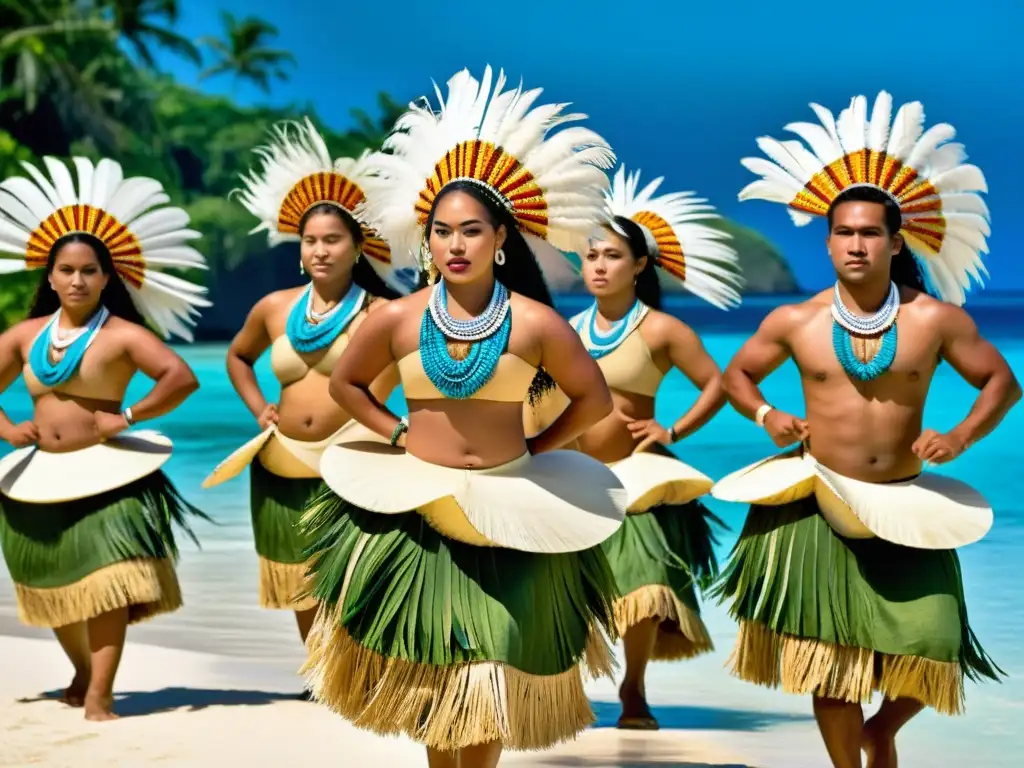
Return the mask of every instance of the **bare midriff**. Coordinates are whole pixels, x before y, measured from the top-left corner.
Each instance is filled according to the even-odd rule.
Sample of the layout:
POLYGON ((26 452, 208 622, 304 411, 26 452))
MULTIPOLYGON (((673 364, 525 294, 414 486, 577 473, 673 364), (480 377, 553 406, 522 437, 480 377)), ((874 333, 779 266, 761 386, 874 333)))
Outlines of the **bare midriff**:
POLYGON ((655 399, 648 396, 611 390, 614 411, 578 437, 577 445, 579 450, 604 463, 610 463, 630 456, 640 441, 630 433, 626 419, 646 420, 654 417, 655 399))
POLYGON ((112 400, 80 398, 54 391, 39 396, 34 403, 34 414, 33 419, 39 432, 38 445, 41 450, 57 453, 83 449, 101 442, 95 425, 95 412, 104 412, 116 414, 121 412, 121 402, 112 400))
POLYGON ((522 456, 527 451, 523 425, 523 407, 522 403, 473 400, 436 399, 409 401, 409 426, 406 448, 410 454, 424 461, 446 467, 481 469, 499 466, 522 456))
POLYGON ((350 420, 350 416, 329 396, 329 377, 311 369, 303 378, 283 388, 278 406, 278 426, 282 434, 293 439, 309 442, 320 441, 332 435, 350 420))

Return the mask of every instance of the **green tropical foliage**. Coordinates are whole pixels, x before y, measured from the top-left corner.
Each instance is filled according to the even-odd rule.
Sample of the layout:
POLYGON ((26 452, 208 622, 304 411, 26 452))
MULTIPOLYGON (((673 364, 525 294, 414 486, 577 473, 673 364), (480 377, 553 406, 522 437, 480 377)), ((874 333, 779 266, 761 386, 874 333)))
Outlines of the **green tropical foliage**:
MULTIPOLYGON (((208 52, 203 77, 229 76, 268 91, 275 80, 287 79, 294 56, 273 46, 277 28, 261 19, 223 14, 223 37, 188 41, 173 30, 180 9, 177 0, 0 0, 0 179, 22 172, 21 161, 37 163, 46 155, 66 159, 74 155, 116 158, 129 175, 149 175, 163 181, 173 202, 189 211, 193 227, 205 235, 196 245, 207 257, 209 272, 195 276, 208 286, 214 306, 205 311, 196 338, 223 339, 234 334, 254 302, 269 290, 299 283, 298 254, 295 246, 281 246, 269 257, 265 237, 248 236, 255 222, 241 206, 227 198, 254 159, 251 150, 264 142, 273 123, 309 116, 320 129, 333 154, 351 156, 379 147, 404 105, 381 93, 374 113, 352 110, 353 128, 344 134, 327 129, 309 104, 284 108, 242 107, 229 98, 207 94, 184 85, 156 69, 157 51, 169 52, 202 67, 200 50, 208 52)), ((0 276, 0 330, 23 317, 40 276, 35 273, 0 276)), ((761 237, 748 230, 742 234, 751 253, 777 267, 777 280, 767 290, 792 288, 792 277, 780 256, 761 237)))
MULTIPOLYGON (((381 94, 379 117, 360 111, 353 112, 356 129, 348 133, 332 132, 322 124, 311 107, 300 105, 283 109, 241 107, 228 98, 206 94, 181 84, 156 69, 156 51, 169 51, 201 66, 201 46, 215 56, 206 73, 223 73, 269 87, 271 80, 288 76, 284 66, 293 60, 291 54, 272 48, 276 28, 256 18, 236 19, 225 14, 225 38, 190 41, 173 31, 179 10, 178 0, 0 0, 0 179, 23 172, 21 161, 38 163, 45 154, 65 159, 75 155, 116 158, 130 175, 149 175, 164 182, 173 201, 189 211, 193 227, 205 234, 198 246, 206 256, 211 269, 198 277, 209 287, 215 307, 205 313, 199 335, 208 338, 232 334, 259 293, 298 280, 297 253, 289 259, 286 245, 268 259, 266 239, 248 235, 255 222, 241 206, 226 199, 253 158, 251 150, 266 140, 272 124, 309 115, 323 132, 329 148, 341 155, 378 147, 403 106, 381 94)), ((39 278, 39 273, 14 273, 0 277, 0 330, 23 317, 39 278)))

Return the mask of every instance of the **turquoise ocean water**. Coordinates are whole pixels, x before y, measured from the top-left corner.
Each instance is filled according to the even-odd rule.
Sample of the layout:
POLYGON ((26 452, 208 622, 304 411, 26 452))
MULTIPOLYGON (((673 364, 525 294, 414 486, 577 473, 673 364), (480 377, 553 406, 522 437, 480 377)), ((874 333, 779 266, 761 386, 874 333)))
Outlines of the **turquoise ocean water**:
MULTIPOLYGON (((208 491, 199 485, 216 464, 259 430, 234 393, 224 371, 225 344, 179 347, 200 378, 202 388, 178 410, 153 424, 173 439, 176 453, 164 468, 186 496, 216 519, 217 525, 197 524, 202 551, 186 541, 180 570, 187 606, 180 612, 132 629, 131 640, 264 660, 283 669, 295 669, 302 656, 290 615, 256 607, 256 565, 249 522, 247 474, 208 491)), ((1010 676, 1001 684, 968 685, 967 717, 946 719, 927 711, 905 731, 905 765, 1017 766, 1024 739, 1014 725, 1024 711, 1024 590, 1017 566, 1024 561, 1024 503, 1021 498, 1024 457, 1024 407, 1017 408, 991 436, 943 470, 982 490, 997 511, 994 528, 985 540, 960 550, 971 623, 986 649, 1010 676)), ((790 760, 792 767, 824 764, 808 720, 809 701, 730 680, 723 669, 735 632, 723 608, 708 606, 705 613, 718 650, 693 662, 653 665, 648 673, 649 694, 664 725, 754 732, 759 743, 790 752, 798 728, 803 757, 790 760)), ((681 458, 715 478, 772 453, 773 447, 762 431, 727 407, 707 427, 675 448, 681 458)), ((742 311, 728 315, 683 300, 669 309, 694 324, 715 360, 723 367, 776 300, 747 300, 742 311)), ((1005 353, 1018 377, 1024 380, 1024 298, 987 297, 971 305, 980 328, 1005 353)), ((944 364, 935 375, 925 425, 943 431, 967 414, 976 392, 944 364)), ((663 424, 678 417, 696 394, 679 372, 671 373, 658 393, 657 414, 663 424)), ((796 369, 789 362, 764 383, 765 395, 778 407, 802 413, 796 369)), ((46 637, 47 633, 19 626, 8 578, 0 573, 0 633, 46 637)), ((723 560, 741 527, 745 509, 713 500, 708 503, 732 529, 721 537, 718 554, 723 560)), ((15 421, 30 417, 30 401, 20 380, 0 397, 0 405, 15 421)), ((278 390, 265 356, 256 369, 269 396, 278 390)), ((149 385, 141 378, 132 383, 126 402, 137 400, 149 385)), ((614 705, 597 705, 602 725, 617 717, 614 705)), ((561 303, 566 315, 583 307, 583 301, 568 297, 561 303)), ((390 401, 396 411, 405 408, 399 392, 390 401)))

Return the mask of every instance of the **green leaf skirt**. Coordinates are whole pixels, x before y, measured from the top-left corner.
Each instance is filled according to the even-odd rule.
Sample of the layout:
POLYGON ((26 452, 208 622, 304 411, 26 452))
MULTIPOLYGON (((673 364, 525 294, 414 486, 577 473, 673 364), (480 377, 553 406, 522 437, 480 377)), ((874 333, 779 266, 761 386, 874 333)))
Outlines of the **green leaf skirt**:
POLYGON ((161 470, 125 486, 90 497, 67 502, 39 504, 20 502, 0 494, 0 546, 14 584, 20 620, 27 625, 54 628, 82 621, 127 606, 131 624, 177 609, 183 604, 174 567, 177 551, 172 524, 177 524, 195 539, 187 524, 187 515, 209 518, 184 500, 161 470))
POLYGON ((875 689, 888 698, 910 697, 945 714, 961 714, 964 703, 964 677, 997 679, 1002 672, 984 653, 968 623, 959 559, 955 550, 927 550, 904 547, 879 539, 848 539, 836 534, 821 515, 813 497, 781 506, 751 506, 744 528, 716 589, 719 597, 732 600, 731 613, 741 624, 731 661, 733 673, 744 680, 797 693, 866 704, 875 689))
POLYGON ((427 746, 447 751, 498 740, 511 750, 541 749, 575 736, 595 720, 583 688, 584 667, 594 674, 611 674, 611 655, 601 629, 614 636, 613 601, 616 596, 613 576, 600 546, 576 553, 537 554, 496 547, 475 547, 445 538, 415 512, 386 515, 355 508, 326 488, 308 508, 302 524, 311 542, 311 594, 322 604, 307 645, 310 655, 304 668, 313 696, 356 725, 383 735, 403 734, 427 746))
POLYGON ((320 478, 288 478, 279 476, 266 469, 257 456, 250 465, 250 503, 255 545, 259 560, 259 602, 263 608, 302 611, 314 608, 317 604, 311 597, 305 596, 307 566, 305 552, 307 541, 297 526, 306 506, 325 486, 320 478))
POLYGON ((713 650, 713 644, 700 614, 697 590, 706 588, 718 572, 713 547, 716 541, 712 525, 724 529, 724 525, 698 500, 679 505, 660 505, 641 513, 628 514, 621 528, 601 545, 615 577, 618 591, 623 596, 615 601, 615 619, 619 635, 624 635, 629 628, 647 619, 657 619, 659 623, 652 660, 675 660, 693 657, 713 650))

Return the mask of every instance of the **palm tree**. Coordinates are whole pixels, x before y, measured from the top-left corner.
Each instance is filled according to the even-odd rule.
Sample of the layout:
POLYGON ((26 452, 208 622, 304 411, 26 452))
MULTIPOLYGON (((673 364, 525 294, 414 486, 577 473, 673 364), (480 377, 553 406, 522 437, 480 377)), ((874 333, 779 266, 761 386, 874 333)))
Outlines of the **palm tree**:
POLYGON ((112 31, 109 24, 72 0, 62 0, 47 3, 42 0, 0 0, 0 103, 14 97, 23 100, 29 112, 34 110, 41 96, 54 81, 73 79, 77 73, 68 72, 67 49, 72 41, 97 43, 101 46, 112 41, 112 31))
POLYGON ((177 0, 99 0, 100 6, 112 13, 114 27, 132 46, 142 62, 148 67, 155 68, 155 62, 150 46, 154 44, 173 52, 191 61, 198 66, 202 63, 200 52, 192 42, 164 26, 157 25, 152 19, 163 18, 170 26, 177 22, 179 10, 177 0))
POLYGON ((270 91, 270 79, 287 80, 288 76, 284 69, 285 63, 295 63, 295 57, 288 51, 266 47, 267 43, 279 33, 276 26, 256 17, 247 17, 240 20, 227 10, 222 15, 226 35, 223 40, 211 37, 204 37, 199 42, 208 46, 219 60, 200 74, 200 80, 222 74, 231 73, 235 80, 249 80, 266 93, 270 91))
POLYGON ((350 110, 350 114, 355 122, 355 126, 348 132, 348 138, 354 142, 360 142, 366 147, 375 149, 380 147, 393 130, 397 120, 406 111, 407 106, 396 101, 388 94, 384 92, 378 92, 377 103, 381 115, 375 120, 362 108, 354 108, 350 110))
POLYGON ((118 50, 116 32, 107 20, 100 17, 93 6, 73 0, 0 0, 0 119, 18 139, 33 134, 46 145, 46 135, 59 146, 68 142, 70 133, 83 132, 94 137, 99 146, 108 147, 115 145, 119 126, 111 117, 112 107, 123 98, 122 82, 111 74, 124 54, 118 50))

